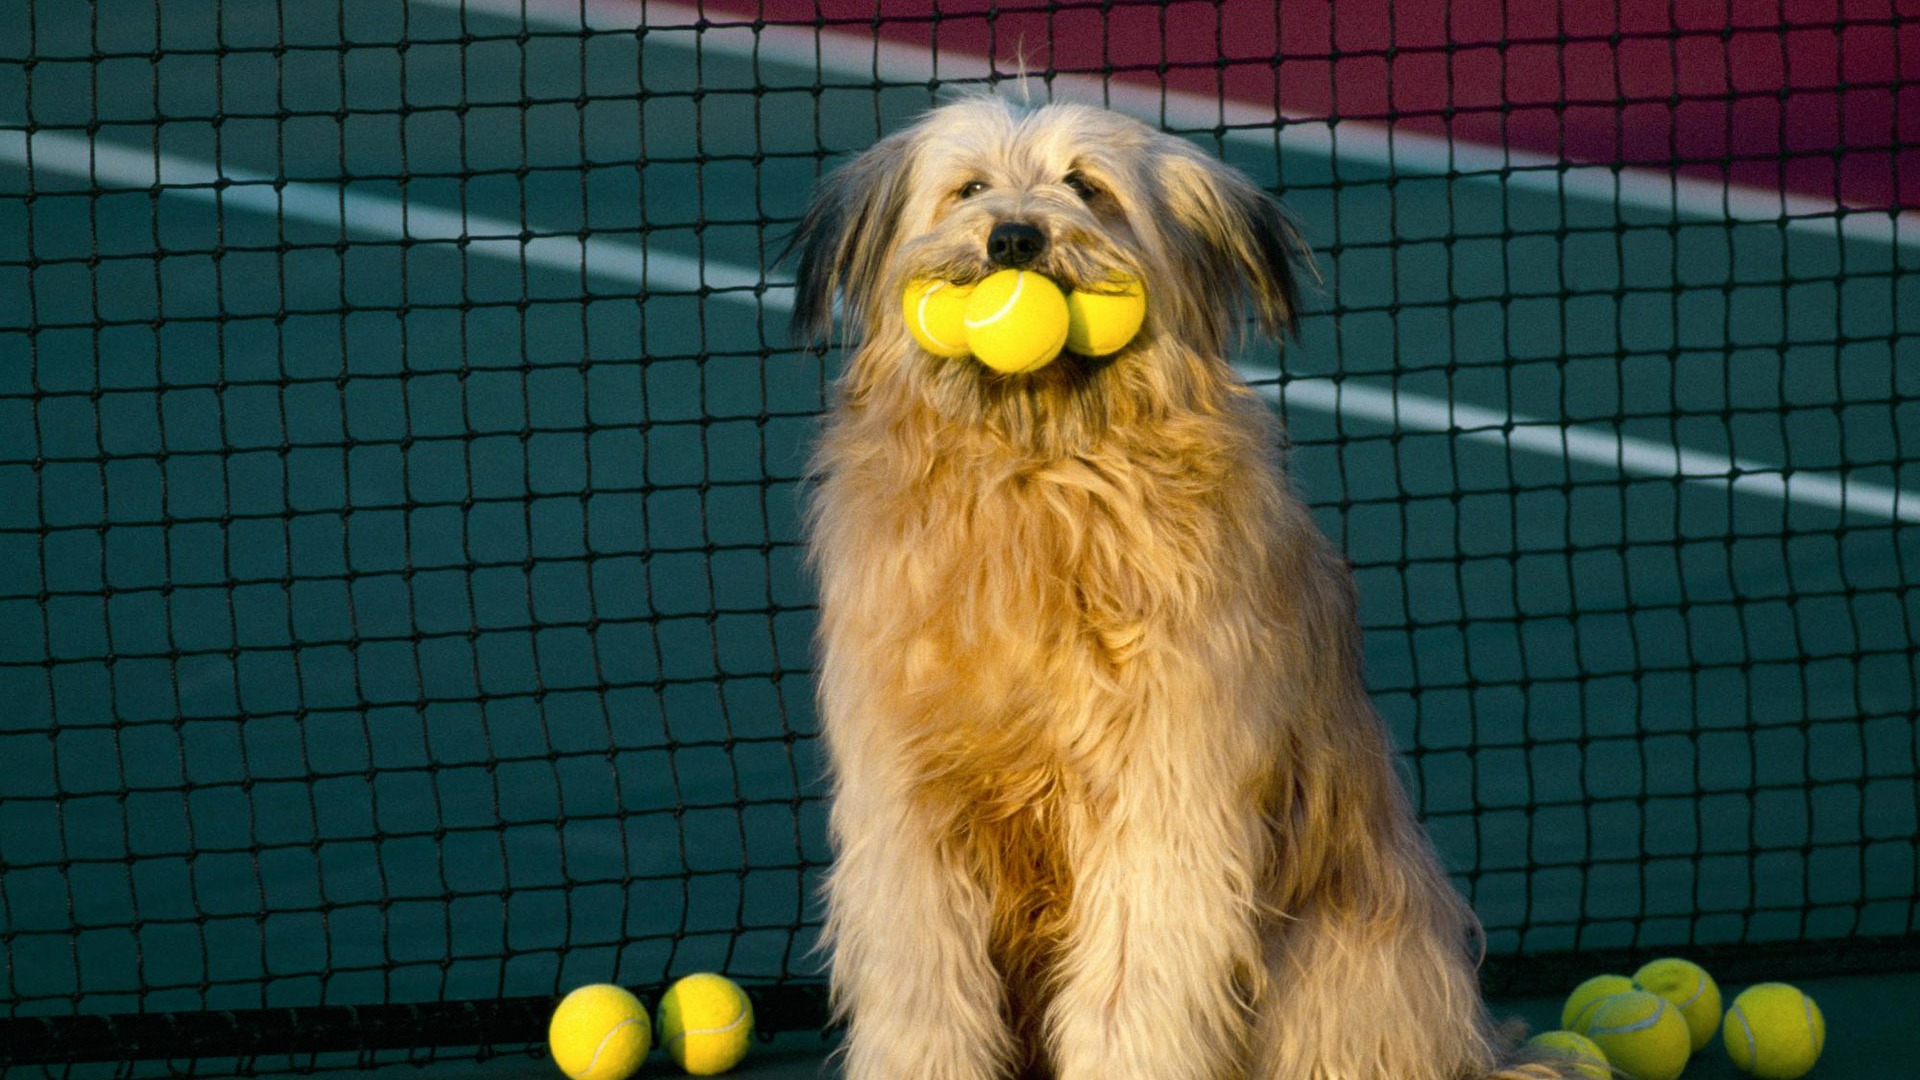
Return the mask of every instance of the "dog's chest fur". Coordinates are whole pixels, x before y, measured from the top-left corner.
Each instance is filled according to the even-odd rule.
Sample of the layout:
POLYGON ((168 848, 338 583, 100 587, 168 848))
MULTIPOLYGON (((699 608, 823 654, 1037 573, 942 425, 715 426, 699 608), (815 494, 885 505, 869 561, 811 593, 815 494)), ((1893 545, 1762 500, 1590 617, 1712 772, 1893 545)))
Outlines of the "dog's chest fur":
POLYGON ((1273 543, 1272 515, 1257 512, 1277 497, 1271 468, 1248 453, 1256 444, 1224 416, 1203 424, 1172 426, 1149 439, 1109 440, 1080 453, 1041 460, 1021 455, 987 434, 934 427, 911 452, 896 445, 908 432, 830 432, 821 457, 830 470, 815 511, 814 539, 829 643, 851 634, 885 646, 863 655, 884 657, 883 668, 869 673, 869 689, 886 695, 894 721, 918 728, 910 736, 970 760, 1017 766, 1025 753, 1089 752, 1140 698, 1140 680, 1171 655, 1193 648, 1190 634, 1219 627, 1222 607, 1248 609, 1272 586, 1255 575, 1265 559, 1248 554, 1273 543), (1099 715, 1101 702, 1118 713, 1099 715))

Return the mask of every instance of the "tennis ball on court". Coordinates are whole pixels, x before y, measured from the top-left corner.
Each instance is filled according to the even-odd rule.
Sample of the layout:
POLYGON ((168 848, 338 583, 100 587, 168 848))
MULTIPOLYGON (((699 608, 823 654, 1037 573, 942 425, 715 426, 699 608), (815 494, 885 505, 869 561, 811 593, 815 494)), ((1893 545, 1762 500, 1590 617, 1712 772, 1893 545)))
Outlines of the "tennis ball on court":
POLYGON ((970 352, 985 365, 1003 373, 1023 373, 1039 369, 1057 357, 1066 342, 1069 320, 1066 298, 1050 279, 1029 271, 1008 269, 997 272, 980 281, 967 301, 964 320, 970 352))
POLYGON ((1635 972, 1633 980, 1639 988, 1663 997, 1680 1011, 1690 1030, 1692 1051, 1696 1053, 1706 1045, 1722 1024, 1722 995, 1715 981, 1697 964, 1678 958, 1661 958, 1648 963, 1635 972))
POLYGON ((1561 1028, 1578 1033, 1584 1031, 1585 1014, 1601 1000, 1607 997, 1635 989, 1632 979, 1611 973, 1593 977, 1579 984, 1566 1000, 1561 1016, 1561 1028))
POLYGON ((974 290, 973 286, 933 280, 916 280, 908 285, 903 297, 903 314, 910 333, 923 348, 934 355, 951 358, 965 357, 970 352, 964 320, 967 300, 974 290))
POLYGON ((1138 280, 1128 277, 1116 281, 1111 289, 1075 290, 1066 297, 1069 320, 1066 347, 1079 355, 1090 357, 1107 356, 1126 346, 1138 332, 1144 320, 1146 303, 1143 287, 1138 280))
POLYGON ((609 984, 591 984, 574 989, 563 998, 553 1013, 548 1032, 550 1051, 557 1066, 572 1080, 624 1080, 639 1068, 651 1047, 651 1033, 646 1009, 635 996, 623 988, 609 984))
POLYGON ((1817 1003, 1796 988, 1785 983, 1761 983, 1739 993, 1726 1013, 1722 1035, 1729 1055, 1737 1067, 1762 1080, 1796 1080, 1811 1070, 1823 1051, 1826 1033, 1825 1019, 1817 1003))
POLYGON ((1591 1080, 1612 1080, 1613 1074, 1605 1055, 1598 1046, 1585 1036, 1572 1031, 1556 1030, 1541 1033, 1528 1040, 1528 1045, 1541 1048, 1554 1056, 1572 1060, 1576 1073, 1591 1080))
POLYGON ((1604 998, 1589 1012, 1584 1034, 1599 1047, 1611 1065, 1635 1080, 1677 1080, 1686 1066, 1691 1050, 1691 1036, 1686 1020, 1668 1000, 1647 991, 1634 990, 1604 998))
POLYGON ((704 1076, 725 1072, 739 1062, 748 1050, 753 1028, 752 1004, 739 986, 721 975, 701 973, 687 976, 674 983, 661 998, 658 1017, 660 1042, 676 1062, 690 1074, 704 1076))

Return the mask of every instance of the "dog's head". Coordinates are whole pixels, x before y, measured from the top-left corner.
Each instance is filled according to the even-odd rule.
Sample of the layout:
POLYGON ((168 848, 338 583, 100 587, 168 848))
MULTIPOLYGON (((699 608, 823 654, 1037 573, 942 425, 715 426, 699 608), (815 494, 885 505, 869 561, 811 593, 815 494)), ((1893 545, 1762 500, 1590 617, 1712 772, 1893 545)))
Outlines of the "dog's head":
POLYGON ((914 126, 879 142, 826 180, 793 239, 799 254, 794 327, 808 341, 831 337, 835 299, 841 302, 845 334, 899 356, 903 366, 959 366, 972 381, 1001 379, 971 360, 941 360, 920 352, 905 334, 899 298, 908 281, 924 278, 970 283, 1007 266, 1037 270, 1068 288, 1099 288, 1120 272, 1144 281, 1149 301, 1146 325, 1128 350, 1097 365, 1069 356, 1050 368, 1117 369, 1172 339, 1184 351, 1217 359, 1249 311, 1270 335, 1290 330, 1294 321, 1295 263, 1303 251, 1300 239, 1275 200, 1243 176, 1183 140, 1116 113, 1070 103, 1028 110, 983 96, 936 108, 914 126))

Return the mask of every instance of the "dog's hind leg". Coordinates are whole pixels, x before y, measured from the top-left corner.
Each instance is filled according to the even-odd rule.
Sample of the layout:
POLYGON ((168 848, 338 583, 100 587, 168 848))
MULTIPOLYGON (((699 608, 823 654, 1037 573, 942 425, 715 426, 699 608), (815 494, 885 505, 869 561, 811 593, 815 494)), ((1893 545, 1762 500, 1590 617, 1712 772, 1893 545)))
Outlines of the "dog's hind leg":
POLYGON ((1478 1080, 1490 1071, 1497 1056, 1474 977, 1458 942, 1441 940, 1436 927, 1368 921, 1345 914, 1309 911, 1274 925, 1269 942, 1271 964, 1267 992, 1260 1004, 1252 1076, 1265 1080, 1478 1080))
POLYGON ((1312 907, 1271 925, 1269 932, 1267 989, 1259 1003, 1251 1075, 1256 1080, 1550 1080, 1573 1076, 1551 1058, 1530 1059, 1510 1046, 1513 1034, 1496 1029, 1483 1003, 1465 936, 1472 917, 1411 834, 1382 842, 1403 852, 1388 862, 1387 875, 1400 880, 1380 882, 1393 901, 1371 915, 1312 907))

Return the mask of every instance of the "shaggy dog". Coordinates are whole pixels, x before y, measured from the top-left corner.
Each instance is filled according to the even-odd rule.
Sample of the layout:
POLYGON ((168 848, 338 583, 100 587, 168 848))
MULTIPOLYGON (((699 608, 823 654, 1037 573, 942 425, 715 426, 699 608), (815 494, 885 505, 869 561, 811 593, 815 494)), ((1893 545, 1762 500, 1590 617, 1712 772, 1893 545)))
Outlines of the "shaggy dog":
POLYGON ((1272 336, 1291 328, 1300 240, 1274 199, 1190 144, 1103 109, 1058 104, 1027 111, 986 97, 941 107, 831 175, 798 229, 797 332, 816 341, 831 335, 836 300, 854 345, 817 452, 808 536, 821 593, 819 696, 833 783, 827 928, 836 1006, 848 1024, 843 1065, 851 1080, 938 1078, 1425 1080, 1557 1074, 1507 1053, 1478 996, 1471 947, 1477 924, 1442 872, 1397 783, 1386 735, 1363 689, 1351 575, 1276 465, 1279 431, 1271 410, 1237 380, 1225 355, 1249 313, 1272 336), (1145 282, 1150 309, 1139 337, 1113 358, 1063 357, 1031 375, 998 375, 970 358, 940 359, 915 346, 900 311, 909 279, 975 281, 1004 266, 1037 270, 1068 288, 1096 288, 1118 271, 1145 282))

